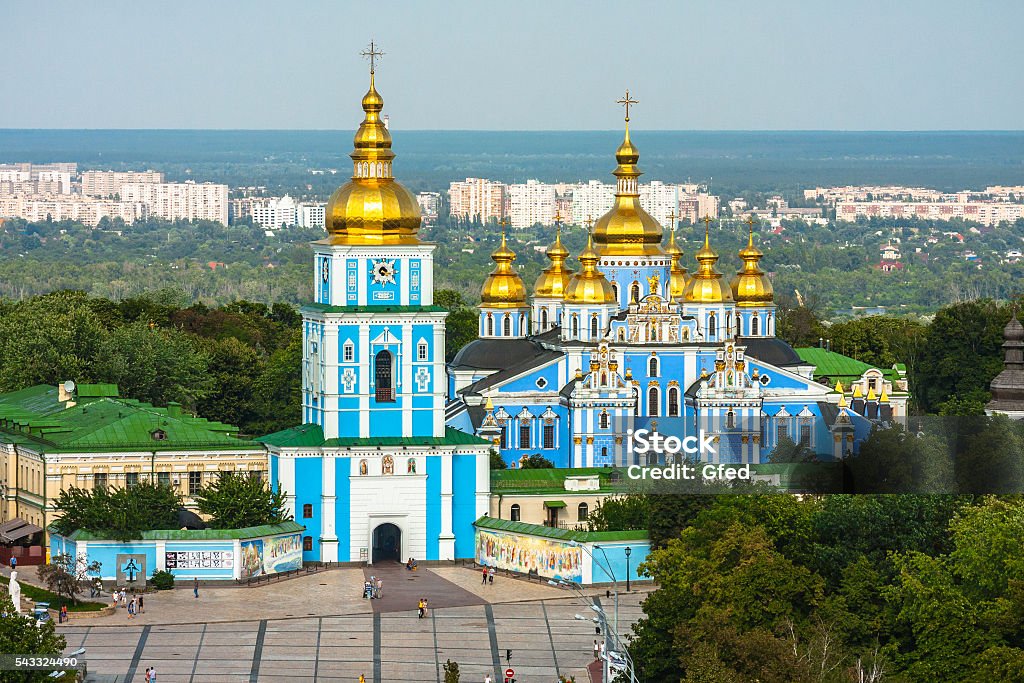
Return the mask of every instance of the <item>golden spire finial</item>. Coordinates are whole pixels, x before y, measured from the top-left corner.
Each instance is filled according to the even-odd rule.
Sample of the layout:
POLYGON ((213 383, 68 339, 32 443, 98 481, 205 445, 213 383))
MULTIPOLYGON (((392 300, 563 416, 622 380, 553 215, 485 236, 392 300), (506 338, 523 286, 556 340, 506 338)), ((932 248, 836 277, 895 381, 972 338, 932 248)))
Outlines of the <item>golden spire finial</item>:
POLYGON ((712 220, 710 216, 706 214, 703 220, 705 223, 705 234, 704 249, 710 250, 709 235, 709 227, 712 220))
POLYGON ((370 67, 371 81, 375 71, 375 67, 376 59, 384 56, 385 53, 379 50, 375 43, 371 40, 368 48, 360 53, 360 55, 370 60, 370 67))
POLYGON ((753 228, 755 223, 751 214, 746 222, 749 228, 748 239, 748 247, 753 247, 753 228))

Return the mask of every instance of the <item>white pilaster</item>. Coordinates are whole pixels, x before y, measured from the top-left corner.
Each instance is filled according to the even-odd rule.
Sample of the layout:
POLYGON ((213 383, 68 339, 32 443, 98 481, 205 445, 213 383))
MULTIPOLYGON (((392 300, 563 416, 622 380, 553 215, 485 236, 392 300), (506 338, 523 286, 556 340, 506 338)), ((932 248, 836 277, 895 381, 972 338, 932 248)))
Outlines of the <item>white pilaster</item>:
POLYGON ((440 518, 441 529, 439 539, 439 559, 444 560, 454 559, 454 545, 455 539, 452 526, 453 516, 453 457, 450 452, 441 454, 440 518))
POLYGON ((338 561, 338 539, 336 533, 336 459, 325 455, 321 458, 322 466, 321 524, 320 538, 321 546, 321 561, 338 561))
POLYGON ((412 407, 414 386, 412 365, 415 353, 416 343, 413 338, 412 325, 409 321, 402 325, 401 339, 403 343, 401 349, 401 377, 402 435, 408 437, 413 436, 413 412, 412 407))
POLYGON ((294 455, 286 455, 282 453, 278 458, 278 479, 280 490, 285 491, 285 508, 287 513, 292 515, 293 519, 296 515, 295 508, 296 496, 295 463, 294 455))

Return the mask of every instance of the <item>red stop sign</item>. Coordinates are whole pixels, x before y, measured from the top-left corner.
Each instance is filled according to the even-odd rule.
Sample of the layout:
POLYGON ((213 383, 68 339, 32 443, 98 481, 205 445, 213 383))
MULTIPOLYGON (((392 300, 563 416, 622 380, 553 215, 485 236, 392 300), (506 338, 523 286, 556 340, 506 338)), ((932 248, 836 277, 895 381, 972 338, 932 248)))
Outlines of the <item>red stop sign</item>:
POLYGON ((509 668, 505 670, 505 677, 508 678, 513 678, 515 673, 514 669, 510 668, 509 668))

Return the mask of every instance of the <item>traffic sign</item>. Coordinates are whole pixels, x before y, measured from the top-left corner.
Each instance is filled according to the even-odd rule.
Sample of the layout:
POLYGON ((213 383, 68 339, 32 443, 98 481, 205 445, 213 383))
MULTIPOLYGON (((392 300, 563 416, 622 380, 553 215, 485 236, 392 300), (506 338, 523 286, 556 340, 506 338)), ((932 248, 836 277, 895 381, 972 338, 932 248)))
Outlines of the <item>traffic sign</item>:
POLYGON ((514 669, 510 668, 509 668, 505 670, 505 677, 508 678, 513 678, 515 673, 514 669))

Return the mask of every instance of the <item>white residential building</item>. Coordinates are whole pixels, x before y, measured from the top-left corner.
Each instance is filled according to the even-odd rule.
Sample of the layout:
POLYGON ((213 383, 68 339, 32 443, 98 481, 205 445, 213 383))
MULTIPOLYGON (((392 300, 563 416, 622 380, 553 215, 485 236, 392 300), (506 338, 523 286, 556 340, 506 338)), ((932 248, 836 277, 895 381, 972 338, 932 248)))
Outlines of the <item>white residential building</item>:
POLYGON ((957 218, 974 221, 986 226, 994 226, 1004 221, 1012 222, 1024 216, 1024 204, 985 202, 838 202, 836 206, 836 220, 853 222, 859 217, 912 218, 938 220, 949 220, 957 218))
POLYGON ((140 202, 106 200, 77 196, 79 195, 55 195, 0 196, 0 217, 17 217, 32 222, 72 220, 94 228, 104 216, 113 219, 119 218, 129 224, 147 216, 147 206, 140 202))
POLYGON ((129 202, 140 202, 148 205, 150 215, 163 217, 169 219, 205 220, 218 221, 227 225, 228 219, 228 186, 223 184, 188 182, 181 183, 126 183, 121 186, 121 200, 129 202))
POLYGON ((321 203, 300 203, 297 208, 297 223, 299 227, 310 228, 325 228, 325 204, 321 203))
POLYGON ((509 222, 513 228, 526 228, 538 223, 544 225, 550 225, 554 223, 557 206, 557 193, 555 185, 540 182, 536 180, 529 180, 524 184, 513 184, 508 186, 508 210, 509 222))
POLYGON ((421 192, 416 195, 417 202, 420 208, 421 214, 425 222, 432 223, 437 220, 441 206, 441 194, 438 192, 421 192))
POLYGON ((250 210, 254 223, 270 229, 277 229, 283 226, 294 226, 297 222, 297 203, 288 195, 278 198, 270 198, 254 200, 250 210))
POLYGON ((609 211, 614 203, 615 186, 596 180, 591 180, 584 184, 577 185, 572 191, 572 204, 571 219, 573 224, 583 225, 589 220, 595 220, 609 211))
POLYGON ((82 172, 82 194, 86 196, 105 197, 120 195, 122 185, 129 183, 166 183, 165 173, 151 170, 122 172, 118 171, 88 170, 82 172))

